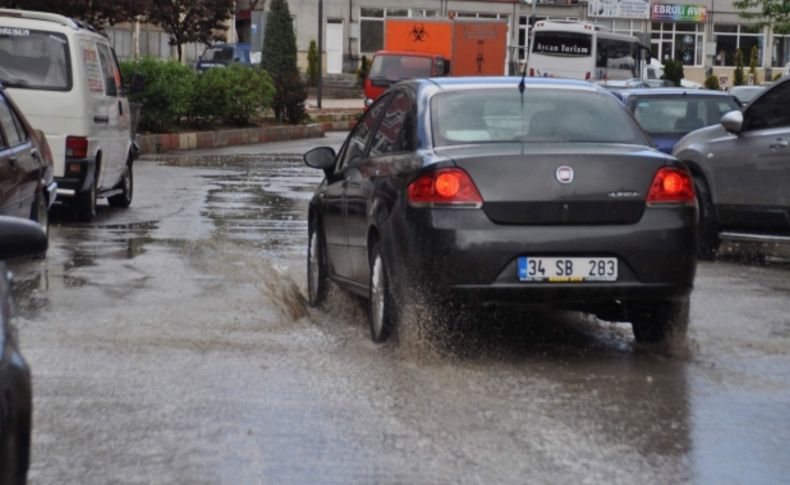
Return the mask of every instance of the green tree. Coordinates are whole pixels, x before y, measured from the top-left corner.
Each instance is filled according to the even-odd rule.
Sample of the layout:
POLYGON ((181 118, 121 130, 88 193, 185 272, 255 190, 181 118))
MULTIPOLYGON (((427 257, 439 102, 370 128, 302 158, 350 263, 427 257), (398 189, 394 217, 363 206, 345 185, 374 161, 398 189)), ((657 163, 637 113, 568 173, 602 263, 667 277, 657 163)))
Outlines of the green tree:
POLYGON ((741 17, 751 20, 756 20, 758 25, 763 26, 770 25, 775 33, 786 34, 790 33, 790 1, 784 0, 736 0, 734 3, 735 8, 740 11, 741 17))
POLYGON ((740 49, 736 49, 735 58, 735 63, 736 65, 734 73, 733 85, 737 86, 745 84, 743 54, 740 49))
POLYGON ((305 116, 304 104, 307 94, 297 66, 296 43, 292 17, 289 10, 287 0, 272 0, 270 4, 270 10, 267 20, 262 57, 262 67, 270 74, 275 86, 275 94, 272 106, 276 119, 282 121, 286 120, 292 123, 300 123, 305 116))
POLYGON ((661 77, 661 79, 672 81, 676 86, 681 86, 681 81, 684 77, 684 72, 683 65, 681 61, 667 58, 663 61, 664 71, 661 77))
POLYGON ((232 16, 234 5, 234 0, 157 0, 155 5, 148 9, 147 16, 148 21, 159 26, 170 35, 170 45, 176 46, 179 62, 182 58, 182 44, 193 42, 209 43, 213 40, 221 40, 225 37, 221 34, 228 29, 225 24, 232 16))
POLYGON ((758 58, 758 49, 756 44, 752 46, 750 58, 749 69, 749 74, 750 74, 754 84, 759 84, 757 72, 758 58))
POLYGON ((308 64, 307 77, 310 86, 317 86, 319 79, 320 72, 319 69, 319 58, 317 48, 316 40, 311 40, 309 46, 307 56, 308 64))
POLYGON ((363 55, 361 59, 360 65, 356 73, 357 81, 361 86, 369 74, 371 62, 367 57, 363 55))
POLYGON ((719 79, 716 75, 712 74, 706 78, 704 84, 705 88, 707 89, 716 90, 720 90, 720 84, 719 79))

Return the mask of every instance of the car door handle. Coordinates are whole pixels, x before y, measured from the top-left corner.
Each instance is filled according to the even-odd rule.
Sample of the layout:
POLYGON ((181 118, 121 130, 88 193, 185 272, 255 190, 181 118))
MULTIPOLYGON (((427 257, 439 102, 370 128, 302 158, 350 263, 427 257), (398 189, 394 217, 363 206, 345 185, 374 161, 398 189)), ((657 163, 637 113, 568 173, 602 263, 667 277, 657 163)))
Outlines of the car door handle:
POLYGON ((33 148, 30 150, 30 154, 32 158, 38 161, 40 161, 40 155, 37 149, 33 148))
POLYGON ((777 149, 786 148, 788 145, 788 141, 780 138, 781 139, 777 139, 775 143, 771 144, 770 147, 772 149, 777 149))
POLYGON ((342 184, 342 186, 344 189, 348 187, 349 183, 348 180, 344 180, 342 184))
POLYGON ((16 167, 18 163, 18 157, 16 156, 12 156, 8 158, 9 163, 11 167, 16 167))
POLYGON ((119 100, 118 102, 119 114, 121 116, 123 116, 124 112, 123 109, 123 105, 122 101, 119 100))
POLYGON ((109 124, 109 116, 95 116, 94 118, 94 122, 98 124, 109 124))

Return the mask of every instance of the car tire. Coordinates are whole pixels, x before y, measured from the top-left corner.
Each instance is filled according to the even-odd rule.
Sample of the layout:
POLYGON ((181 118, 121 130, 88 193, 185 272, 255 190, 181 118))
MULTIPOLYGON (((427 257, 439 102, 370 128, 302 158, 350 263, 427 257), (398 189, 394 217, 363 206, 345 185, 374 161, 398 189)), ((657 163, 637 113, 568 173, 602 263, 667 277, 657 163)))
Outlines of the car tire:
POLYGON ((634 335, 637 342, 643 344, 661 344, 673 341, 681 341, 685 339, 687 331, 689 318, 689 299, 680 301, 649 303, 636 303, 628 306, 628 316, 631 322, 634 335))
POLYGON ((697 198, 698 210, 698 258, 704 260, 714 260, 717 253, 719 244, 718 225, 713 207, 711 196, 706 181, 700 177, 694 177, 694 187, 697 198))
POLYGON ((322 305, 326 301, 328 292, 328 281, 326 259, 324 254, 323 243, 324 239, 318 223, 311 223, 309 231, 307 265, 308 303, 310 307, 316 308, 322 305))
POLYGON ((132 202, 134 184, 133 186, 133 169, 131 163, 127 163, 122 180, 119 184, 118 187, 122 189, 122 193, 108 197, 108 202, 111 207, 128 208, 132 202))
POLYGON ((370 273, 369 280, 369 320, 372 340, 376 343, 385 343, 397 328, 398 316, 394 297, 389 280, 389 273, 384 259, 380 250, 380 243, 376 242, 370 247, 369 254, 370 273))
POLYGON ((84 222, 92 222, 96 215, 97 195, 96 181, 94 181, 90 186, 89 190, 80 193, 76 196, 74 211, 78 220, 84 222))

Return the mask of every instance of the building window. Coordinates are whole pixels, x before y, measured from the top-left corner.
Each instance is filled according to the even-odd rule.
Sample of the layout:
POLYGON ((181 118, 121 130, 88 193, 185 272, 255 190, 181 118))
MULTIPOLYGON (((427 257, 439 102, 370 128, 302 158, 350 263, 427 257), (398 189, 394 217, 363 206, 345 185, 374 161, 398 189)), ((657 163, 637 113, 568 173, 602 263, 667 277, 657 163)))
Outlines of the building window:
POLYGON ((772 60, 771 62, 773 67, 783 67, 789 63, 790 63, 790 35, 780 35, 774 34, 772 42, 772 60))
POLYGON ((668 59, 680 60, 685 66, 702 66, 704 58, 703 52, 705 25, 690 23, 664 23, 654 22, 652 26, 651 43, 651 56, 661 61, 668 59))
POLYGON ((743 65, 748 66, 751 58, 752 48, 756 45, 757 66, 762 67, 762 58, 764 39, 763 29, 757 26, 745 25, 723 24, 714 24, 714 37, 716 45, 716 65, 723 66, 735 66, 735 54, 737 49, 740 49, 743 55, 743 65))

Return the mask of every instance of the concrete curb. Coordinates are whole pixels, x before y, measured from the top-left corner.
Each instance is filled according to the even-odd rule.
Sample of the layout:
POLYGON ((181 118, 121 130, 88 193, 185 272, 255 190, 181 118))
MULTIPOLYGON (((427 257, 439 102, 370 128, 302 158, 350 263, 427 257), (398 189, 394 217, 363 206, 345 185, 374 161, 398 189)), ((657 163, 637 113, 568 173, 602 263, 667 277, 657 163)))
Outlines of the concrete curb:
POLYGON ((206 149, 230 146, 321 137, 328 131, 343 131, 352 129, 356 121, 342 120, 304 125, 291 125, 244 128, 213 131, 157 134, 137 134, 136 139, 140 147, 141 154, 153 154, 173 151, 199 149, 206 149))

